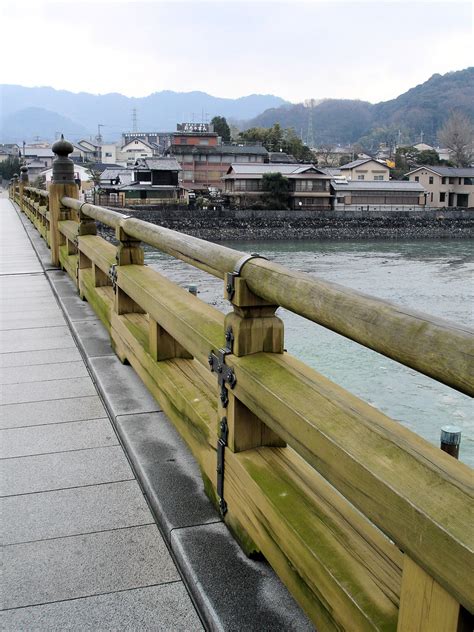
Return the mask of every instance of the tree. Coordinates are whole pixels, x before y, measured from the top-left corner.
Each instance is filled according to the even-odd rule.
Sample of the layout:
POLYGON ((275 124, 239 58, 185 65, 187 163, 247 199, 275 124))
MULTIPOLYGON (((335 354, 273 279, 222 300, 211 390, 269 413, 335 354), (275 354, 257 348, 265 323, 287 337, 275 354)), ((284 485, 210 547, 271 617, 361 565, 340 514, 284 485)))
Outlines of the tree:
POLYGON ((262 189, 264 193, 262 197, 262 201, 266 208, 271 208, 281 210, 285 210, 289 208, 289 180, 280 173, 276 172, 274 173, 267 173, 263 175, 262 182, 262 189))
POLYGON ((16 172, 19 176, 20 170, 21 165, 20 160, 16 157, 9 156, 5 161, 0 162, 0 176, 6 180, 10 180, 16 172))
POLYGON ((431 150, 424 150, 419 152, 417 159, 419 165, 436 165, 440 164, 440 159, 438 153, 433 149, 431 150))
POLYGON ((270 128, 250 128, 240 133, 239 136, 242 141, 253 143, 261 143, 270 152, 279 152, 280 150, 293 156, 298 160, 311 162, 315 160, 313 152, 300 139, 292 128, 283 129, 277 122, 270 128))
POLYGON ((222 139, 222 141, 229 142, 231 139, 231 131, 229 126, 225 117, 216 116, 210 121, 214 128, 214 132, 216 132, 222 139))
POLYGON ((441 144, 452 152, 452 160, 456 166, 463 167, 470 165, 474 157, 474 127, 471 121, 463 114, 455 111, 445 123, 440 131, 438 135, 441 144))
POLYGON ((334 166, 334 146, 329 143, 322 143, 318 146, 316 154, 318 157, 318 163, 322 166, 334 166))

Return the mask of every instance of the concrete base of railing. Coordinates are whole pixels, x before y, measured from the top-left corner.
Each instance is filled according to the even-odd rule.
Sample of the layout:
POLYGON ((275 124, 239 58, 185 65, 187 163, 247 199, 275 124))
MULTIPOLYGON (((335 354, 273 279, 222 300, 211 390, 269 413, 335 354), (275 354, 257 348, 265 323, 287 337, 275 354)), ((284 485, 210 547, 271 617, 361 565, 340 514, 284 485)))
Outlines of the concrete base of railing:
POLYGON ((132 368, 121 364, 111 347, 108 333, 89 305, 81 300, 74 285, 67 274, 50 265, 50 252, 39 234, 25 217, 19 214, 23 223, 105 404, 162 533, 183 577, 206 628, 210 630, 293 630, 301 632, 315 628, 265 561, 246 558, 205 494, 199 469, 188 448, 132 368))

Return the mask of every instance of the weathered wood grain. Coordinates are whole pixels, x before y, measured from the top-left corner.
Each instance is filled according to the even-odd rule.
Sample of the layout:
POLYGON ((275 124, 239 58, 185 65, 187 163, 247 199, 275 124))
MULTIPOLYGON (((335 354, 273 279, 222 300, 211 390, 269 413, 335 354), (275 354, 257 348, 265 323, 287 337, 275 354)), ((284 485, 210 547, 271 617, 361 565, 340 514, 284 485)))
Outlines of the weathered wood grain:
POLYGON ((407 556, 405 556, 404 563, 397 632, 458 632, 458 625, 460 610, 459 603, 431 577, 407 556))

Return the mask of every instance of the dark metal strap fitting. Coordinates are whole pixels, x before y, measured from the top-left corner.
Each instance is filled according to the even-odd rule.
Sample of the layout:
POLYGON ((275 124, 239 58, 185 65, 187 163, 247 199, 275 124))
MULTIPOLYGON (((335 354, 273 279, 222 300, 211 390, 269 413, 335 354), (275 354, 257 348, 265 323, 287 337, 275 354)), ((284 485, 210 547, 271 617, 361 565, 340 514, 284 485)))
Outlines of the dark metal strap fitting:
POLYGON ((231 326, 230 326, 226 329, 225 334, 226 348, 228 349, 230 353, 233 353, 233 348, 234 338, 233 331, 231 326))
POLYGON ((227 504, 224 498, 224 480, 225 458, 225 448, 228 442, 228 428, 227 419, 224 415, 219 425, 219 437, 217 445, 217 493, 219 501, 219 507, 222 517, 227 513, 227 504))
POLYGON ((217 372, 218 382, 221 390, 220 395, 221 402, 223 407, 226 408, 228 404, 228 399, 227 386, 233 389, 237 382, 233 368, 226 365, 225 362, 225 356, 231 353, 230 349, 226 348, 218 350, 216 354, 213 350, 209 355, 208 360, 211 372, 217 372))
POLYGON ((234 272, 226 273, 226 286, 227 296, 228 300, 231 300, 235 292, 235 278, 240 276, 242 270, 244 266, 249 260, 257 258, 263 259, 267 260, 267 258, 257 253, 252 253, 252 254, 243 256, 242 258, 238 260, 234 268, 234 272))
POLYGON ((116 291, 117 279, 117 266, 116 264, 112 264, 109 269, 108 275, 112 283, 112 285, 114 292, 116 291))

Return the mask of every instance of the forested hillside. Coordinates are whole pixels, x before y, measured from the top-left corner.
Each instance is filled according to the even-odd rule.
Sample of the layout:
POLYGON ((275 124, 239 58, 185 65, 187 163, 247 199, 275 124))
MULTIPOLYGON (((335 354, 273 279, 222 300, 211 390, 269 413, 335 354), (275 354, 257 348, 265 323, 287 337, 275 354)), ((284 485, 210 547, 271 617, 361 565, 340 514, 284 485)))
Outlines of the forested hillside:
POLYGON ((373 105, 364 101, 328 99, 318 103, 311 108, 301 104, 269 109, 246 123, 244 128, 261 127, 269 127, 278 122, 284 127, 293 127, 298 135, 302 135, 304 141, 311 144, 312 139, 317 147, 326 144, 345 144, 359 142, 368 149, 376 148, 380 142, 390 142, 396 139, 406 143, 419 143, 422 132, 424 142, 436 145, 438 132, 452 111, 460 111, 474 121, 474 66, 467 69, 442 75, 433 75, 428 81, 411 89, 395 99, 373 105))

